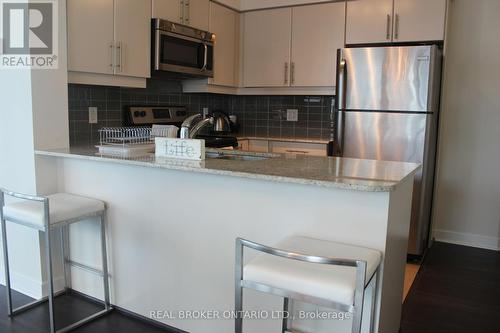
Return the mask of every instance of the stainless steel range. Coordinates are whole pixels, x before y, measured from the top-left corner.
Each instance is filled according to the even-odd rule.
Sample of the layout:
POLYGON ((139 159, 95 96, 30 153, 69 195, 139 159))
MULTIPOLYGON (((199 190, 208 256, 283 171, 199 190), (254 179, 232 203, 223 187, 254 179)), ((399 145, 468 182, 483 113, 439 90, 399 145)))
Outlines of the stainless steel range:
POLYGON ((180 106, 129 106, 125 112, 125 126, 151 126, 154 124, 169 125, 173 125, 180 127, 182 123, 188 116, 186 107, 180 106))

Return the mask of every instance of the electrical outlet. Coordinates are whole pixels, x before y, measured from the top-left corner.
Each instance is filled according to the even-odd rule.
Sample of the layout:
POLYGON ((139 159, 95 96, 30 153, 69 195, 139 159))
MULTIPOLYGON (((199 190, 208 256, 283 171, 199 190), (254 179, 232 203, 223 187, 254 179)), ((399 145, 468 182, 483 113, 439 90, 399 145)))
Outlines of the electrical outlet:
POLYGON ((297 122, 298 120, 298 109, 287 109, 287 121, 297 122))
POLYGON ((204 107, 202 112, 203 118, 206 118, 207 117, 209 112, 209 108, 208 107, 204 107))
POLYGON ((89 123, 92 124, 97 124, 98 122, 98 108, 96 107, 90 107, 88 108, 89 116, 89 123))

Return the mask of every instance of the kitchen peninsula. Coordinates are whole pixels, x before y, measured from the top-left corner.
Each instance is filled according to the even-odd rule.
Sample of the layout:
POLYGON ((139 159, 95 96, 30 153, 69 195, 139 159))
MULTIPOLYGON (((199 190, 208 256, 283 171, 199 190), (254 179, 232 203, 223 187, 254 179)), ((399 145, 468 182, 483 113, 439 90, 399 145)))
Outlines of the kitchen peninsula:
MULTIPOLYGON (((154 314, 190 310, 230 311, 234 305, 234 244, 237 236, 272 246, 290 235, 300 235, 368 247, 382 251, 383 257, 376 315, 376 326, 379 333, 398 333, 399 327, 414 174, 420 168, 417 164, 340 158, 314 157, 295 155, 276 155, 209 151, 207 160, 198 162, 163 159, 150 155, 134 158, 120 158, 97 155, 93 149, 65 149, 36 151, 37 158, 52 169, 60 191, 98 198, 107 202, 111 268, 112 303, 119 307, 189 332, 233 332, 233 321, 226 319, 203 320, 174 318, 154 314)), ((79 253, 78 242, 94 240, 95 221, 89 221, 72 231, 75 244, 70 253, 92 265, 99 267, 98 254, 79 253)), ((312 326, 315 332, 350 332, 350 321, 313 320, 304 321, 296 320, 293 325, 300 330, 312 326)), ((282 298, 246 291, 244 309, 282 310, 282 298)), ((73 289, 101 298, 99 278, 74 270, 73 289)), ((280 332, 281 320, 268 320, 245 321, 246 332, 280 332)))

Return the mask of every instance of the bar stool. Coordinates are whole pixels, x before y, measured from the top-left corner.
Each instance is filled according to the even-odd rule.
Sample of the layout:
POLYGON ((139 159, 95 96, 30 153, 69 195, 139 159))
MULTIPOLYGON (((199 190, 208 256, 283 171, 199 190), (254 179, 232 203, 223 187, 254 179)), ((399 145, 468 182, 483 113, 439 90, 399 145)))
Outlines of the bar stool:
MULTIPOLYGON (((68 278, 71 262, 68 257, 69 248, 68 225, 90 218, 100 218, 101 237, 102 271, 97 271, 103 277, 104 291, 104 310, 83 319, 73 324, 58 330, 57 333, 68 332, 106 314, 112 310, 109 295, 109 281, 106 246, 105 221, 105 215, 106 209, 105 204, 101 201, 65 193, 60 193, 43 197, 31 196, 0 189, 0 220, 2 224, 3 251, 5 270, 5 277, 7 293, 7 310, 10 317, 30 309, 48 300, 49 310, 50 332, 55 333, 54 304, 54 298, 69 290, 70 277, 68 278), (48 277, 48 296, 15 309, 13 309, 12 304, 6 226, 6 221, 12 222, 44 232, 48 277), (64 272, 65 290, 54 295, 50 230, 59 229, 61 234, 61 246, 64 272), (5 195, 16 198, 23 199, 7 205, 5 203, 5 195)), ((96 271, 95 269, 81 264, 76 264, 81 267, 96 271)))
MULTIPOLYGON (((361 333, 363 305, 366 289, 375 277, 372 293, 370 331, 375 331, 373 323, 379 266, 381 261, 381 252, 371 249, 299 236, 295 236, 286 239, 277 245, 278 249, 240 238, 236 238, 235 295, 235 333, 242 333, 242 312, 243 288, 247 288, 284 297, 284 314, 288 313, 289 306, 295 300, 326 307, 336 310, 351 313, 353 318, 352 333, 361 333), (261 252, 247 264, 243 265, 243 252, 245 247, 261 252)), ((284 316, 282 328, 282 332, 289 332, 289 319, 284 316)))

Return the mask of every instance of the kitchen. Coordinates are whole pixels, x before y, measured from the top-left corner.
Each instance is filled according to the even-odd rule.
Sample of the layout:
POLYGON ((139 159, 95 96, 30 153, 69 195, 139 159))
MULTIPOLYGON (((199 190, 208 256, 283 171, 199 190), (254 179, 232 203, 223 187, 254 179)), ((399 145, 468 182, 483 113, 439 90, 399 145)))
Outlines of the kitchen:
MULTIPOLYGON (((0 186, 6 194, 27 193, 41 195, 64 192, 105 202, 101 233, 95 217, 60 228, 61 233, 37 232, 12 223, 14 211, 5 206, 9 242, 10 286, 33 299, 44 296, 51 287, 44 274, 53 270, 53 291, 68 290, 73 294, 102 303, 105 309, 96 316, 68 328, 81 330, 114 316, 125 316, 167 331, 267 332, 282 331, 398 332, 408 319, 407 308, 413 300, 425 272, 426 254, 432 255, 433 240, 493 250, 498 250, 497 212, 494 206, 482 206, 484 225, 475 229, 465 224, 455 230, 451 218, 460 220, 448 184, 438 181, 454 175, 455 187, 466 170, 449 166, 459 155, 449 155, 459 148, 450 139, 466 115, 455 118, 448 112, 450 105, 461 110, 451 96, 462 87, 454 83, 452 72, 464 73, 457 58, 466 52, 455 34, 464 25, 460 15, 471 9, 461 1, 385 0, 330 1, 72 0, 55 2, 58 68, 2 71, 3 107, 24 110, 14 114, 2 114, 2 152, 11 162, 2 164, 0 186), (311 255, 304 244, 293 247, 282 242, 300 236, 377 251, 381 257, 368 259, 366 288, 348 309, 354 320, 208 319, 153 316, 155 311, 181 311, 283 310, 283 296, 294 312, 314 313, 325 299, 297 297, 253 286, 238 279, 238 245, 242 247, 246 276, 256 255, 246 251, 259 244, 311 255), (189 144, 197 153, 194 159, 173 158, 161 143, 189 144), (14 149, 6 142, 22 129, 26 132, 14 149), (46 243, 52 242, 53 266, 45 264, 46 243), (154 140, 154 130, 172 130, 176 132, 154 140), (130 139, 127 129, 147 133, 130 139), (31 251, 15 244, 30 244, 31 251)), ((63 328, 64 316, 58 315, 58 299, 71 296, 63 295, 50 300, 49 312, 56 315, 44 315, 45 331, 63 328)), ((462 206, 463 216, 475 221, 471 212, 484 203, 474 200, 462 206)), ((477 9, 486 18, 494 4, 486 2, 477 9)), ((310 288, 320 288, 321 280, 309 280, 310 288)), ((306 281, 312 276, 289 273, 306 281)), ((333 251, 322 255, 338 258, 333 251)), ((496 194, 495 181, 489 191, 496 194)), ((11 321, 26 314, 13 315, 11 321)))

